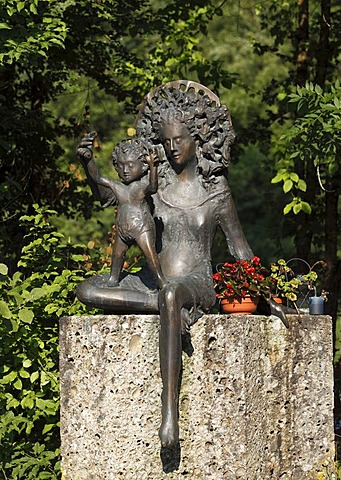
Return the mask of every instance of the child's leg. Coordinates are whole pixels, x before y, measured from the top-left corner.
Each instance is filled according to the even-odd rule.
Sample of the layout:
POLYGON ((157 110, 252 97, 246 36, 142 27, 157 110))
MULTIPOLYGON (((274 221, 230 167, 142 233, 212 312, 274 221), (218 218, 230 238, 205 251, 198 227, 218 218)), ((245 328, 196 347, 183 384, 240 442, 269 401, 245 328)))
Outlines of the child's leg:
POLYGON ((162 273, 161 267, 155 248, 155 235, 152 231, 148 231, 141 234, 136 240, 136 242, 141 249, 146 258, 147 263, 156 280, 158 287, 161 288, 165 285, 166 282, 162 273))
POLYGON ((121 239, 117 232, 113 246, 112 259, 111 271, 109 279, 107 283, 110 286, 117 286, 119 283, 119 276, 121 272, 125 254, 128 249, 128 245, 121 239))

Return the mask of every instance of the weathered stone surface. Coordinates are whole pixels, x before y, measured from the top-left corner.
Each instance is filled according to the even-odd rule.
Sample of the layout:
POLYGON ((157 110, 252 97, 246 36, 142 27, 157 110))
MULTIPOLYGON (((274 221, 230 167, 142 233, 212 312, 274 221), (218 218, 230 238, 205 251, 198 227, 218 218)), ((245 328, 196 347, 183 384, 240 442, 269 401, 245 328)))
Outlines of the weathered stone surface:
MULTIPOLYGON (((164 479, 223 480, 268 480, 309 480, 326 478, 332 470, 334 453, 333 432, 333 382, 331 318, 326 316, 289 316, 290 329, 286 329, 277 317, 206 315, 192 328, 191 339, 194 350, 192 357, 183 353, 183 369, 180 405, 181 451, 160 451, 159 436, 161 383, 158 355, 158 315, 103 316, 61 318, 61 355, 60 359, 62 411, 61 418, 63 480, 159 480, 164 479)), ((185 349, 190 353, 190 343, 185 349)))

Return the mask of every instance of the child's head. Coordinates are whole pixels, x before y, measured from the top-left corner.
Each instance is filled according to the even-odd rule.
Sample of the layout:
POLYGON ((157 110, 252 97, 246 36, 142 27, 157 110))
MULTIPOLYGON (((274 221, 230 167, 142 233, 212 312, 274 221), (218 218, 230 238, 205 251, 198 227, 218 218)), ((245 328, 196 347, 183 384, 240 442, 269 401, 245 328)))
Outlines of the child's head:
POLYGON ((148 165, 146 161, 146 157, 148 154, 148 148, 144 142, 136 138, 124 140, 118 143, 113 152, 112 157, 113 164, 121 180, 127 184, 139 179, 144 175, 148 168, 148 165))

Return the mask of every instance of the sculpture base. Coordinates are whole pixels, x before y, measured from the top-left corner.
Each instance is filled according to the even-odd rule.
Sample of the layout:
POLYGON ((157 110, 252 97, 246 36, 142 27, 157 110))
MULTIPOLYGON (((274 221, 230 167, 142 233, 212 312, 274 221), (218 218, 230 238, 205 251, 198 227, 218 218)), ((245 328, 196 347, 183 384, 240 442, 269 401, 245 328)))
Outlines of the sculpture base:
POLYGON ((147 480, 174 479, 213 480, 323 479, 333 471, 334 447, 333 408, 332 326, 330 316, 289 316, 290 328, 286 329, 277 317, 206 315, 192 328, 191 339, 187 338, 184 345, 182 382, 179 406, 180 414, 180 446, 171 450, 161 450, 158 435, 161 405, 161 384, 158 353, 158 337, 159 319, 157 315, 62 317, 60 336, 62 469, 64 480, 147 480))

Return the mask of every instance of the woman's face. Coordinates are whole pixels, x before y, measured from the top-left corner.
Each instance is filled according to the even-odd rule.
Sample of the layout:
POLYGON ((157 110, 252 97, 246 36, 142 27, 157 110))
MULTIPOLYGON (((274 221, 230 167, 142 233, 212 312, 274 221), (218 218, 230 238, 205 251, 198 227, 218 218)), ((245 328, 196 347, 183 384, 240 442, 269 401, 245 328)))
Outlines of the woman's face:
POLYGON ((171 163, 171 164, 176 171, 181 171, 192 161, 196 159, 196 145, 194 139, 192 138, 188 129, 183 123, 177 122, 163 124, 162 131, 162 135, 164 139, 164 146, 171 163))

